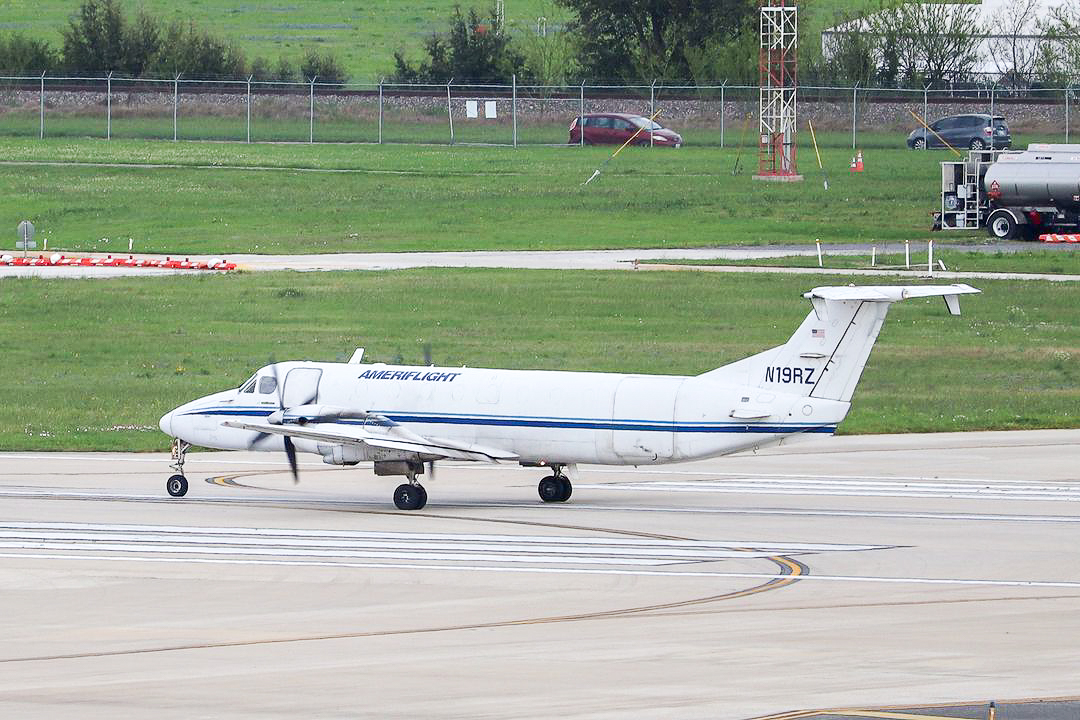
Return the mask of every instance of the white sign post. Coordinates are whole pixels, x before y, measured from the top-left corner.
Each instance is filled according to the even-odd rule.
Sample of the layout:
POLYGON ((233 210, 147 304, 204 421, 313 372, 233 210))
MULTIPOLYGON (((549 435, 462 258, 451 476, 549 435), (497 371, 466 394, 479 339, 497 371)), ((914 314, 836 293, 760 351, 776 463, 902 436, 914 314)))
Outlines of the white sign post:
POLYGON ((25 258, 27 250, 32 250, 36 249, 36 244, 33 240, 34 234, 34 227, 31 222, 24 220, 18 225, 17 232, 17 238, 16 249, 22 249, 25 258))

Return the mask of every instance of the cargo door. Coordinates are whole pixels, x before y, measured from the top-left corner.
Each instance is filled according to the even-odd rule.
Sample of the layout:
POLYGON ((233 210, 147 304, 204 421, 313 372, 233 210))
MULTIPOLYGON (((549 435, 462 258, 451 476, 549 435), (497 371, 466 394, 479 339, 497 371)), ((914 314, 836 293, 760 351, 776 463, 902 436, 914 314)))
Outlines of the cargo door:
POLYGON ((677 391, 683 379, 643 376, 622 378, 617 387, 613 404, 612 419, 612 440, 614 453, 625 461, 648 462, 670 458, 674 451, 674 408, 677 391))

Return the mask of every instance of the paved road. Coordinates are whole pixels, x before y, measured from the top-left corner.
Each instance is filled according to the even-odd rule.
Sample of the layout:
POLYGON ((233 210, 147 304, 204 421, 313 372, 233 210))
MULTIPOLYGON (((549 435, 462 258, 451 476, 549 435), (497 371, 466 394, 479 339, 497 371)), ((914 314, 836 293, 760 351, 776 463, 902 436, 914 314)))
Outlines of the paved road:
MULTIPOLYGON (((725 272, 756 272, 861 276, 928 277, 928 269, 894 270, 792 268, 758 268, 738 266, 709 267, 636 264, 636 260, 725 259, 733 260, 816 254, 816 249, 804 245, 675 249, 589 250, 579 251, 508 251, 316 254, 311 255, 230 255, 225 259, 248 271, 267 271, 388 270, 427 267, 459 268, 470 267, 534 269, 649 270, 691 269, 725 272)), ((0 277, 111 277, 194 272, 127 268, 83 268, 61 267, 23 268, 0 265, 0 277)), ((1062 281, 1080 281, 1080 276, 1055 274, 960 272, 936 271, 932 276, 942 279, 1042 279, 1062 281)), ((1000 246, 956 246, 961 249, 983 251, 1030 249, 1030 244, 1013 243, 1000 246)), ((870 246, 845 245, 828 248, 830 254, 870 254, 870 246)), ((194 260, 211 260, 210 256, 189 256, 194 260)))
MULTIPOLYGON (((584 468, 570 504, 545 506, 535 497, 538 470, 445 463, 429 487, 430 503, 421 513, 397 513, 389 501, 395 479, 305 461, 300 486, 293 486, 282 461, 267 455, 210 453, 189 456, 190 495, 179 501, 164 495, 168 458, 156 455, 0 453, 0 717, 393 717, 678 718, 823 717, 820 708, 865 709, 852 717, 899 717, 897 708, 1080 695, 1080 545, 1080 431, 840 437, 720 460, 648 469, 584 468)), ((983 717, 925 710, 923 715, 983 717)))

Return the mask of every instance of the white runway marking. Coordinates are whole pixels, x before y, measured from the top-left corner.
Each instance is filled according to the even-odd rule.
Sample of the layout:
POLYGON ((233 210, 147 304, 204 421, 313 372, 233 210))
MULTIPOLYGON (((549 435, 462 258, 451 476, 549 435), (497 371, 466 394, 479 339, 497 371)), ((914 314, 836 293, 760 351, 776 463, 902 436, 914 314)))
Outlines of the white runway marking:
MULTIPOLYGON (((738 508, 685 506, 596 505, 575 501, 560 507, 567 512, 588 511, 646 513, 681 513, 696 514, 868 518, 912 519, 943 521, 1001 522, 1020 523, 1080 523, 1080 516, 1044 515, 867 510, 759 508, 738 508)), ((88 490, 43 490, 34 488, 11 487, 0 489, 0 498, 72 500, 81 501, 170 503, 225 505, 265 504, 278 506, 293 504, 299 507, 323 507, 345 511, 375 509, 394 512, 385 501, 360 499, 353 497, 334 497, 303 494, 256 495, 203 497, 191 496, 178 500, 159 494, 118 493, 88 490)), ((550 512, 554 509, 535 501, 512 502, 478 501, 466 503, 429 504, 428 511, 470 508, 509 508, 550 512)))
POLYGON ((801 575, 794 577, 790 575, 763 573, 633 569, 581 568, 439 565, 405 563, 335 562, 312 560, 282 560, 156 557, 103 555, 27 554, 0 552, 0 558, 65 560, 247 565, 322 567, 370 569, 495 572, 594 575, 619 575, 652 577, 717 578, 746 579, 763 581, 796 579, 800 582, 839 582, 968 586, 1052 588, 1080 589, 1080 581, 1073 581, 899 577, 821 575, 801 575))
POLYGON ((641 538, 621 538, 525 535, 404 533, 329 531, 286 529, 56 523, 1 523, 0 528, 0 549, 59 552, 89 551, 119 553, 290 558, 295 557, 353 560, 374 559, 458 563, 513 563, 625 566, 656 566, 811 553, 884 549, 874 545, 784 543, 745 541, 687 541, 641 538))
POLYGON ((577 489, 678 493, 689 492, 785 495, 802 495, 971 499, 1028 500, 1080 502, 1080 485, 999 481, 973 480, 943 482, 937 481, 920 481, 904 478, 872 479, 864 478, 813 477, 797 478, 789 477, 751 477, 742 476, 689 481, 651 480, 636 482, 623 482, 578 484, 577 489))

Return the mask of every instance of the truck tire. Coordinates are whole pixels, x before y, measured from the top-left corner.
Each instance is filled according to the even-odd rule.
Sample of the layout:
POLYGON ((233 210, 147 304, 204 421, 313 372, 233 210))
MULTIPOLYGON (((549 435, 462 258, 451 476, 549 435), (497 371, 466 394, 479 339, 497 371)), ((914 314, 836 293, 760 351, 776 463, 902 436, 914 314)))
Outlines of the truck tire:
POLYGON ((1017 235, 1018 226, 1015 219, 1012 214, 1006 211, 996 211, 988 218, 986 227, 990 237, 1003 240, 1014 239, 1017 235))

